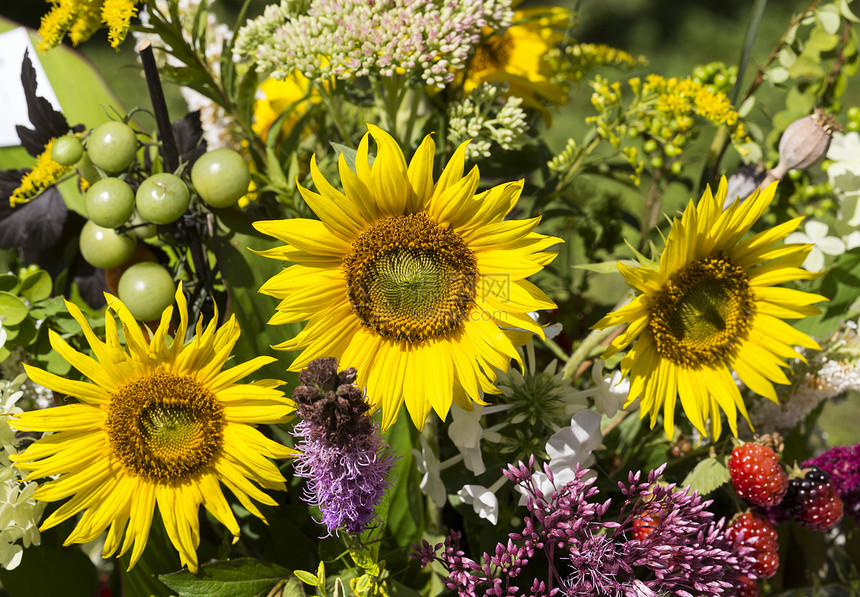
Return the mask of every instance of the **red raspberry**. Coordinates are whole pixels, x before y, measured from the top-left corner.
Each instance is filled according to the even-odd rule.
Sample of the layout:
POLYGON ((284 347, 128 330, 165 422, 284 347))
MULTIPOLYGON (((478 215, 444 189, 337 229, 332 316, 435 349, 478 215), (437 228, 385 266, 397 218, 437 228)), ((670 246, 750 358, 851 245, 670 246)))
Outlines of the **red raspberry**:
POLYGON ((746 576, 740 576, 741 586, 735 591, 734 596, 737 597, 760 597, 757 581, 746 576))
POLYGON ((766 518, 748 511, 735 518, 727 529, 727 538, 735 544, 753 547, 756 563, 751 572, 759 578, 769 578, 775 574, 779 565, 777 533, 773 526, 766 518))
POLYGON ((733 486, 738 495, 756 505, 764 507, 776 505, 783 499, 788 487, 788 479, 780 466, 778 457, 774 451, 769 447, 753 443, 746 443, 733 450, 728 462, 728 466, 733 486))
POLYGON ((843 515, 843 503, 836 489, 831 482, 828 474, 817 467, 810 467, 803 478, 796 478, 791 480, 782 507, 791 518, 808 528, 822 532, 830 530, 840 521, 843 515))

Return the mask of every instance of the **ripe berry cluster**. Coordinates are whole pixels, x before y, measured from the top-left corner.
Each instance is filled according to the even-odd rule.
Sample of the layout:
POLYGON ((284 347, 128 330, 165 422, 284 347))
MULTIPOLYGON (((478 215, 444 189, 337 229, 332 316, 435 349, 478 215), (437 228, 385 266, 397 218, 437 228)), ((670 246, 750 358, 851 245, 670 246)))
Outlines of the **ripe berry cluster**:
POLYGON ((806 468, 790 478, 783 471, 776 453, 769 447, 754 443, 746 443, 735 448, 729 459, 728 466, 733 486, 738 495, 753 504, 765 508, 778 520, 793 520, 811 529, 823 532, 830 530, 842 519, 843 507, 841 498, 825 472, 815 467, 806 468))
MULTIPOLYGON (((755 443, 745 443, 735 448, 729 457, 728 466, 733 487, 738 495, 752 504, 761 508, 768 517, 748 511, 737 517, 729 527, 728 532, 733 541, 755 548, 756 565, 751 576, 759 578, 769 578, 775 574, 779 566, 777 533, 770 520, 779 521, 793 520, 811 529, 824 532, 832 528, 841 520, 843 512, 842 501, 827 474, 816 467, 807 468, 789 478, 783 470, 778 456, 771 447, 755 443)), ((757 597, 759 593, 755 578, 746 578, 744 587, 737 593, 746 597, 757 597)))

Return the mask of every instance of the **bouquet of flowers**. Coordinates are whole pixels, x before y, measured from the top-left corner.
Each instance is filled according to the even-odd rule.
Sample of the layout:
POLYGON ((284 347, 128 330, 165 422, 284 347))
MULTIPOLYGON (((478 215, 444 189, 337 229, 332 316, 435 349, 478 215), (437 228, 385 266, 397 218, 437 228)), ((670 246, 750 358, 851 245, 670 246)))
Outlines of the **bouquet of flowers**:
POLYGON ((860 210, 860 107, 843 108, 858 65, 858 31, 850 0, 799 7, 776 40, 761 32, 766 2, 752 7, 738 64, 690 64, 680 77, 654 72, 645 57, 578 38, 587 9, 492 0, 286 0, 225 10, 208 0, 50 0, 37 34, 22 35, 14 70, 27 120, 13 123, 16 146, 0 150, 0 402, 0 593, 15 596, 54 595, 409 596, 414 595, 653 596, 860 595, 860 445, 855 430, 860 384, 860 210), (97 45, 100 39, 115 48, 135 47, 140 105, 122 106, 65 42, 97 45), (63 65, 90 73, 94 91, 59 79, 63 65), (178 89, 188 109, 169 108, 164 89, 178 89), (768 41, 771 53, 753 58, 755 41, 768 41))

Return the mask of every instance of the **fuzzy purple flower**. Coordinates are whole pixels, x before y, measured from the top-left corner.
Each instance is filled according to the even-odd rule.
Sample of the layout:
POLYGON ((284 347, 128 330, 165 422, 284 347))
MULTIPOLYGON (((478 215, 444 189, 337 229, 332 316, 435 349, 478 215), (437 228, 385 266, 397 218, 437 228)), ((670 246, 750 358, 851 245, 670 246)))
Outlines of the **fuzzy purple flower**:
POLYGON ((819 455, 803 463, 803 467, 816 466, 830 475, 831 482, 842 499, 845 513, 852 517, 860 523, 860 444, 852 446, 841 446, 833 447, 819 455))
POLYGON ((308 479, 303 499, 321 510, 323 522, 331 533, 343 528, 350 533, 360 533, 375 516, 375 508, 390 483, 389 475, 395 460, 388 445, 381 438, 377 424, 368 416, 369 405, 364 401, 362 391, 352 383, 356 380, 356 369, 349 368, 338 373, 336 359, 328 357, 314 360, 299 375, 300 385, 293 391, 293 398, 298 406, 297 414, 302 420, 295 426, 293 434, 299 441, 297 447, 303 454, 294 460, 296 476, 308 479))
POLYGON ((630 473, 627 483, 618 483, 624 501, 616 520, 603 520, 612 505, 611 500, 597 502, 598 489, 594 487, 595 477, 586 469, 575 468, 573 481, 557 485, 550 468, 543 468, 554 490, 548 495, 533 473, 533 460, 527 465, 509 466, 504 474, 524 491, 529 515, 524 518, 524 529, 510 533, 506 542, 500 542, 492 555, 484 553, 481 564, 467 557, 459 547, 459 535, 452 532, 445 542, 434 547, 425 541, 414 556, 425 565, 435 559, 449 570, 446 586, 462 596, 527 594, 535 597, 604 595, 614 597, 644 597, 664 594, 716 596, 733 594, 754 564, 753 548, 734 544, 725 534, 725 520, 715 522, 707 507, 711 502, 686 489, 656 483, 664 467, 650 472, 646 481, 641 481, 641 473, 630 473), (515 583, 526 564, 537 556, 543 558, 548 565, 547 579, 526 579, 523 592, 515 583), (633 537, 633 522, 647 515, 656 522, 644 538, 633 537))

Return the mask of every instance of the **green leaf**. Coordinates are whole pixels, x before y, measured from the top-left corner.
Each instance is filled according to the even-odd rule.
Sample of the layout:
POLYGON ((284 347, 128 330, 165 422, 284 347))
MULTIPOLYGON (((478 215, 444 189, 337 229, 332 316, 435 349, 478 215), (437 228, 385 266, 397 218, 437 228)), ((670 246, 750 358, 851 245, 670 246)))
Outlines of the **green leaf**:
POLYGON ((26 318, 29 312, 28 306, 20 299, 16 296, 8 292, 0 291, 0 321, 5 325, 17 325, 26 318))
POLYGON ((845 320, 854 317, 857 313, 857 308, 852 308, 860 291, 860 248, 855 248, 839 256, 833 265, 820 280, 820 285, 816 292, 830 298, 829 302, 817 305, 824 311, 820 315, 809 317, 793 323, 797 329, 815 337, 821 338, 829 336, 845 320))
POLYGON ((24 279, 21 284, 20 292, 31 304, 46 299, 51 296, 52 286, 52 281, 50 276, 45 270, 38 270, 24 279))
POLYGON ((699 462, 696 466, 687 476, 681 484, 684 486, 689 485, 692 489, 697 491, 701 495, 707 495, 716 489, 729 481, 730 477, 727 466, 720 460, 715 457, 710 457, 699 462))
POLYGON ((320 586, 316 574, 303 570, 295 570, 294 573, 296 577, 304 583, 313 586, 320 586))
POLYGON ((635 260, 623 259, 621 260, 615 260, 598 263, 590 263, 575 265, 572 267, 575 269, 581 269, 601 274, 619 274, 618 265, 616 265, 620 262, 630 267, 638 267, 639 265, 635 260))
POLYGON ((849 4, 851 0, 840 0, 839 5, 839 10, 841 15, 847 20, 853 22, 860 22, 860 18, 857 17, 850 9, 849 4))
POLYGON ((300 324, 271 326, 266 322, 275 313, 276 299, 258 293, 259 287, 268 279, 280 272, 286 264, 257 255, 248 249, 261 250, 280 245, 278 241, 256 231, 252 226, 253 219, 245 212, 227 209, 220 211, 218 217, 228 230, 211 239, 211 248, 221 269, 230 297, 230 312, 236 315, 242 331, 234 353, 244 361, 262 355, 271 355, 278 358, 278 362, 267 365, 257 372, 258 376, 283 379, 294 353, 272 350, 271 346, 296 335, 300 330, 300 324))
POLYGON ((95 567, 89 559, 79 548, 64 548, 57 545, 44 544, 40 546, 32 546, 26 549, 20 565, 13 570, 0 569, 0 581, 6 594, 10 597, 58 596, 69 597, 91 597, 97 594, 98 576, 95 567))
POLYGON ((767 79, 771 82, 775 84, 779 84, 785 82, 789 77, 789 71, 783 67, 780 66, 769 69, 766 72, 767 79))
POLYGON ((20 281, 16 275, 12 274, 0 274, 0 291, 5 291, 14 294, 18 294, 18 292, 20 281))
POLYGON ((256 597, 269 591, 281 580, 291 576, 290 571, 280 566, 250 558, 237 559, 217 562, 201 566, 197 575, 184 571, 162 575, 158 578, 181 597, 256 597))
POLYGON ((395 454, 400 455, 391 473, 392 478, 396 479, 393 485, 389 488, 390 498, 388 519, 386 520, 388 531, 398 545, 404 547, 420 540, 424 525, 424 497, 419 488, 420 480, 411 450, 416 444, 417 437, 413 437, 413 427, 404 408, 394 424, 385 432, 385 438, 395 454))

